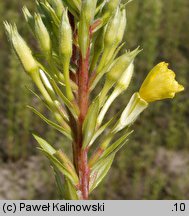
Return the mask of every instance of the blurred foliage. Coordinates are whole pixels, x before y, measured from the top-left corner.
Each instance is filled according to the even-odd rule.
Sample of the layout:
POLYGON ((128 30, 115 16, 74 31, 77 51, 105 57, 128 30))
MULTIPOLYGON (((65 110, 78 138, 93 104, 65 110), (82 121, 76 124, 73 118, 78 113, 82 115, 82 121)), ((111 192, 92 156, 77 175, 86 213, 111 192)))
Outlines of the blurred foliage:
MULTIPOLYGON (((113 115, 123 107, 127 102, 128 98, 134 90, 137 90, 143 80, 153 65, 163 60, 169 62, 171 67, 176 72, 179 82, 183 84, 186 88, 185 92, 179 95, 173 100, 169 100, 153 104, 141 117, 134 126, 135 132, 130 141, 126 149, 119 154, 112 170, 107 179, 96 192, 93 198, 100 199, 187 199, 189 196, 189 161, 185 160, 189 151, 189 123, 188 119, 189 115, 188 85, 189 75, 189 27, 188 23, 189 5, 189 0, 136 0, 129 4, 127 12, 128 18, 127 32, 125 33, 126 49, 132 49, 139 45, 144 50, 136 60, 135 75, 132 84, 127 95, 123 95, 119 97, 119 103, 115 103, 109 115, 113 115)), ((33 1, 25 0, 7 0, 0 2, 0 99, 0 157, 2 162, 11 161, 16 161, 21 158, 25 158, 36 154, 34 147, 35 143, 31 135, 31 131, 34 130, 46 137, 52 142, 62 144, 63 142, 55 132, 44 124, 26 108, 27 104, 34 104, 38 103, 35 98, 28 89, 34 88, 22 69, 15 55, 11 53, 3 31, 2 21, 6 19, 15 21, 18 25, 22 34, 27 37, 29 42, 34 46, 31 35, 28 32, 26 24, 22 24, 23 17, 21 14, 21 7, 25 4, 32 9, 34 4, 33 1)), ((38 199, 37 195, 33 195, 30 199, 38 199)), ((39 110, 44 109, 39 103, 38 106, 39 110)))

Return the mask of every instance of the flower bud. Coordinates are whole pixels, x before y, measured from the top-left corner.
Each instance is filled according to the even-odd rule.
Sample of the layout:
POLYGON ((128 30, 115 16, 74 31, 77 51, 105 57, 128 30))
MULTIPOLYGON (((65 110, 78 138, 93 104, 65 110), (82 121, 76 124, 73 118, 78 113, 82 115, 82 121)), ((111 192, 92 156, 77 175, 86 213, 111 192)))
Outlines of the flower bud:
POLYGON ((47 30, 47 29, 44 24, 40 15, 41 14, 35 14, 35 33, 38 40, 41 48, 44 53, 48 55, 51 53, 51 41, 50 36, 47 30))
POLYGON ((96 7, 97 0, 84 0, 82 1, 82 5, 81 14, 82 12, 84 17, 85 17, 87 25, 90 26, 94 18, 96 7))
POLYGON ((135 50, 131 52, 126 52, 128 53, 124 54, 118 58, 117 62, 115 64, 107 74, 107 80, 113 83, 117 82, 122 74, 123 74, 124 70, 125 72, 126 70, 133 61, 136 56, 140 51, 138 48, 136 49, 135 50))
POLYGON ((89 45, 89 27, 85 18, 82 14, 81 17, 81 19, 79 23, 78 32, 78 40, 82 56, 83 59, 87 58, 86 57, 89 45))
POLYGON ((105 5, 102 11, 102 19, 104 24, 106 24, 109 19, 116 10, 120 2, 120 0, 109 0, 105 5))
POLYGON ((22 64, 25 70, 28 74, 30 74, 38 69, 38 64, 34 58, 30 49, 27 45, 26 43, 20 35, 17 30, 16 26, 14 26, 14 27, 10 25, 6 22, 5 21, 4 25, 10 40, 14 49, 22 64))
POLYGON ((60 55, 61 57, 70 59, 72 55, 72 29, 70 23, 69 24, 68 14, 67 10, 63 13, 62 18, 59 33, 59 49, 60 55))
POLYGON ((61 17, 64 10, 64 6, 62 2, 62 0, 49 0, 49 1, 52 5, 56 13, 59 18, 61 17))
POLYGON ((62 63, 63 69, 64 79, 65 77, 66 90, 67 96, 69 100, 73 100, 74 97, 71 89, 69 73, 70 60, 72 55, 72 31, 71 26, 69 22, 67 11, 67 9, 63 14, 59 32, 59 50, 60 58, 62 63))
POLYGON ((26 21, 29 25, 33 32, 34 29, 35 23, 35 22, 33 17, 30 12, 26 6, 24 6, 22 10, 26 21))
POLYGON ((118 122, 115 126, 113 130, 113 133, 116 133, 120 131, 134 122, 141 113, 142 112, 148 107, 148 103, 140 97, 139 93, 134 93, 125 109, 122 113, 122 114, 118 122))
POLYGON ((117 31, 116 40, 116 44, 119 44, 123 39, 124 34, 125 32, 127 20, 126 17, 126 11, 124 8, 122 11, 121 9, 121 14, 119 26, 117 31))
POLYGON ((122 75, 119 81, 118 81, 116 86, 114 90, 108 98, 102 108, 98 117, 97 123, 99 126, 102 122, 106 113, 113 102, 121 93, 127 89, 130 83, 132 76, 133 76, 134 66, 133 61, 122 75))
POLYGON ((117 33, 117 28, 119 24, 120 20, 120 12, 119 8, 116 12, 115 16, 112 19, 108 25, 105 33, 104 42, 104 46, 107 47, 105 46, 109 47, 113 45, 112 44, 116 41, 115 40, 117 33))
MULTIPOLYGON (((138 48, 131 52, 128 52, 117 59, 117 60, 110 70, 111 71, 107 72, 106 80, 102 92, 101 90, 100 99, 100 105, 102 105, 105 99, 108 92, 119 79, 126 70, 130 65, 133 61, 136 56, 140 51, 138 48)), ((122 81, 123 83, 123 80, 122 81)))

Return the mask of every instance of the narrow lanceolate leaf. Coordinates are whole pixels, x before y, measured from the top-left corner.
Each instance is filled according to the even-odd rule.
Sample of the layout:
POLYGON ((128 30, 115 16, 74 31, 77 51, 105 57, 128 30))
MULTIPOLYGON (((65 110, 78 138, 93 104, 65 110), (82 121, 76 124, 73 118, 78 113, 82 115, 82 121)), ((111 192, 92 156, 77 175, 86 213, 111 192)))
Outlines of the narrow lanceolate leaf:
POLYGON ((51 126, 60 132, 68 138, 68 139, 72 140, 72 138, 71 134, 67 131, 61 126, 48 119, 34 108, 30 106, 27 107, 30 109, 37 115, 45 122, 49 125, 51 126))
POLYGON ((66 106, 75 118, 76 119, 77 119, 79 112, 77 105, 73 104, 75 105, 72 104, 62 92, 54 80, 52 80, 52 85, 56 93, 61 99, 66 106))
POLYGON ((89 191, 92 192, 102 181, 107 174, 110 169, 114 159, 115 155, 112 154, 112 155, 107 158, 106 159, 106 160, 100 162, 97 167, 92 168, 90 176, 89 191))
POLYGON ((43 139, 38 136, 34 134, 33 135, 34 137, 37 141, 41 148, 42 149, 50 155, 53 155, 56 151, 50 144, 43 139))
POLYGON ((64 191, 65 199, 68 200, 79 200, 78 192, 76 188, 73 184, 69 179, 70 178, 65 178, 64 187, 64 191))
POLYGON ((54 173, 57 186, 57 187, 59 194, 60 199, 64 199, 65 194, 64 193, 64 189, 63 184, 64 186, 63 177, 63 176, 58 169, 54 166, 53 167, 54 173))
POLYGON ((88 146, 93 136, 95 131, 97 118, 99 110, 99 102, 98 97, 91 105, 88 112, 83 125, 83 145, 82 147, 84 148, 88 146))
MULTIPOLYGON (((122 147, 123 146, 125 145, 128 140, 127 137, 128 139, 128 137, 133 131, 129 132, 128 132, 125 134, 115 142, 108 147, 103 153, 100 159, 97 163, 97 164, 102 160, 104 160, 109 156, 113 154, 116 154, 122 147)), ((96 166, 95 164, 94 166, 96 166)))
POLYGON ((56 152, 56 151, 48 142, 36 135, 34 135, 34 137, 37 141, 40 146, 42 151, 48 158, 55 167, 56 165, 56 168, 66 176, 71 181, 73 185, 77 186, 79 182, 78 177, 74 176, 73 177, 69 170, 65 167, 65 165, 60 162, 54 155, 56 152))

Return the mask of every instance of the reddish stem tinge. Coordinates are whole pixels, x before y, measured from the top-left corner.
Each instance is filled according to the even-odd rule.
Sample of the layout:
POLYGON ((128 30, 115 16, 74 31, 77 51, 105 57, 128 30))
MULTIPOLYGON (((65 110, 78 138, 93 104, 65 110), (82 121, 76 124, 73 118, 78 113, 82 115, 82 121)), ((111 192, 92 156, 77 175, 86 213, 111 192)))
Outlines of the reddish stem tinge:
POLYGON ((82 128, 88 109, 89 98, 88 91, 88 84, 89 76, 88 78, 89 63, 89 59, 90 49, 88 49, 87 55, 84 59, 80 56, 80 68, 78 76, 78 103, 80 111, 80 114, 78 120, 78 134, 76 143, 77 149, 78 172, 80 180, 80 188, 82 195, 81 199, 88 199, 89 189, 89 178, 88 157, 88 149, 83 149, 82 146, 82 128))

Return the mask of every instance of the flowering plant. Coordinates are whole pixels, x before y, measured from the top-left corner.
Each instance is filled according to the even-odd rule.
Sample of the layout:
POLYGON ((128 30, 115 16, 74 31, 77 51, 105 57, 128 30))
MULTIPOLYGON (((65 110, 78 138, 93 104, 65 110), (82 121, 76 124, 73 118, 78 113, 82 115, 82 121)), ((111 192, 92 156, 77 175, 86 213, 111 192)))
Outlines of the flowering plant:
POLYGON ((31 50, 28 45, 17 31, 16 25, 11 25, 7 22, 4 23, 8 38, 26 72, 31 78, 39 90, 40 95, 37 95, 51 112, 54 117, 54 121, 50 120, 41 113, 36 108, 28 106, 30 109, 48 124, 68 138, 72 144, 73 156, 71 160, 62 149, 56 149, 55 145, 50 144, 46 141, 37 135, 34 136, 40 146, 41 152, 49 159, 54 170, 57 184, 61 197, 65 199, 88 199, 90 194, 99 184, 104 178, 108 172, 112 164, 116 154, 125 144, 132 131, 130 127, 141 113, 148 107, 151 102, 167 98, 173 98, 177 92, 185 89, 176 81, 174 72, 169 69, 167 64, 163 62, 154 67, 150 72, 141 87, 139 91, 134 93, 124 110, 105 122, 104 118, 115 99, 121 94, 125 93, 130 83, 134 70, 134 59, 140 52, 139 47, 132 51, 126 51, 121 55, 118 54, 124 44, 122 42, 126 26, 126 8, 129 1, 124 5, 118 0, 46 0, 37 2, 37 11, 33 16, 25 6, 23 10, 24 17, 36 39, 39 45, 40 54, 31 50), (105 81, 99 94, 92 96, 92 92, 102 79, 103 77, 105 81), (104 136, 104 139, 99 143, 99 136, 104 136), (114 138, 118 133, 119 137, 115 142, 114 138), (104 133, 108 127, 109 133, 104 133), (94 152, 92 146, 97 147, 94 152))

